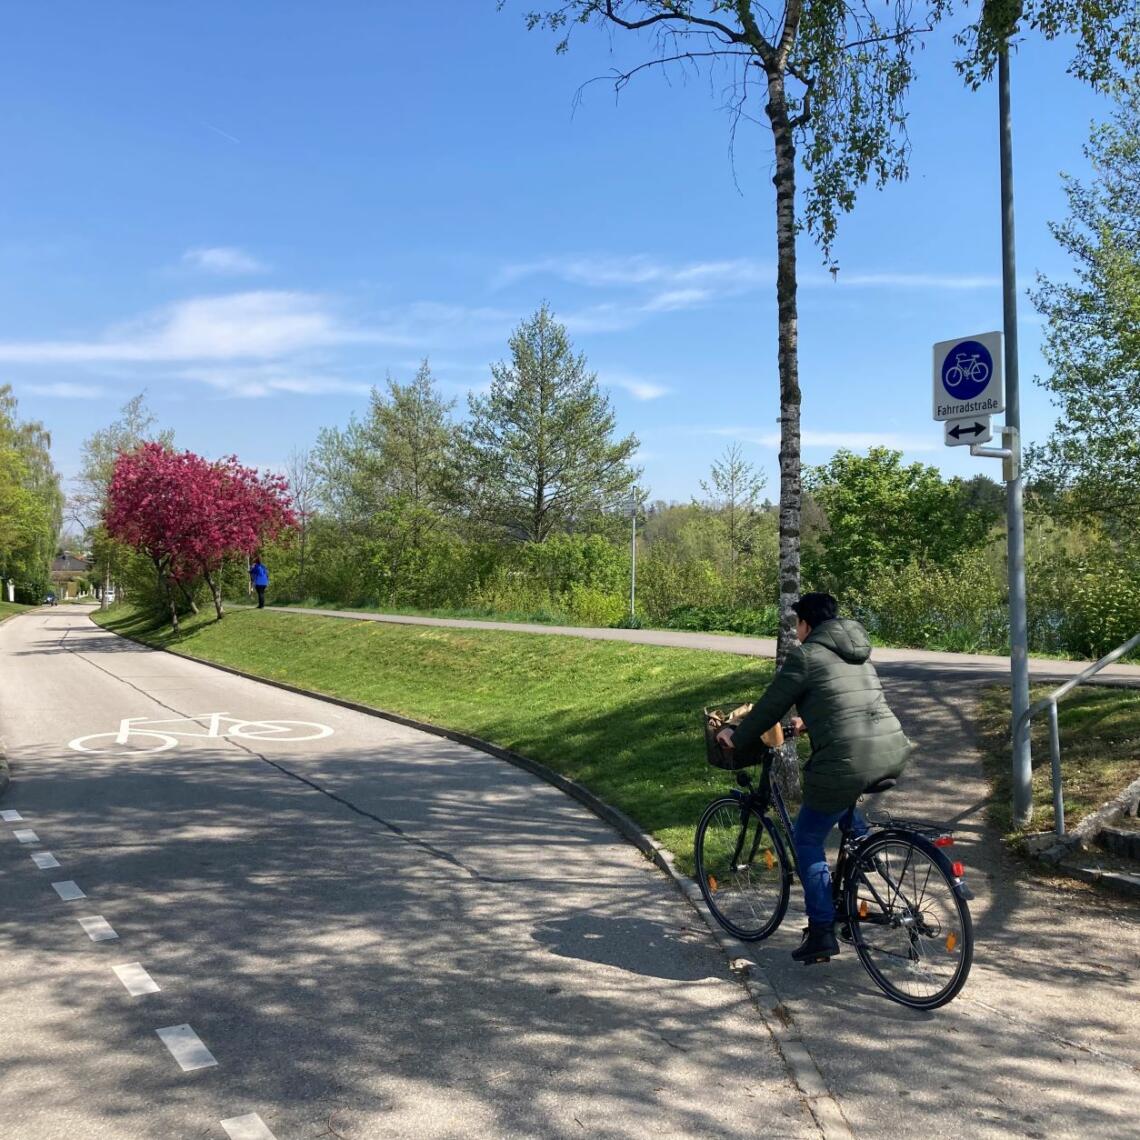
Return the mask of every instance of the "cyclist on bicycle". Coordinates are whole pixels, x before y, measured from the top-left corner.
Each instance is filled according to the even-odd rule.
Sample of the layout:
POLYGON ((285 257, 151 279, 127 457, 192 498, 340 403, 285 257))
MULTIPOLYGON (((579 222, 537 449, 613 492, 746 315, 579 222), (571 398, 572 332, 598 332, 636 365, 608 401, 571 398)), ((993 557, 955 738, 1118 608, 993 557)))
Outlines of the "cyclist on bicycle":
MULTIPOLYGON (((795 706, 799 715, 792 719, 793 730, 809 733, 813 751, 803 770, 803 802, 794 825, 793 840, 802 878, 808 922, 803 941, 791 957, 806 963, 824 961, 838 952, 830 871, 825 852, 826 837, 871 783, 901 774, 912 746, 886 702, 877 673, 869 661, 871 646, 865 630, 857 621, 837 617, 837 600, 825 593, 806 593, 794 605, 799 645, 792 650, 768 688, 736 729, 725 728, 717 737, 723 747, 750 749, 758 745, 761 734, 781 720, 795 706)), ((856 811, 852 833, 865 834, 867 825, 856 811)))

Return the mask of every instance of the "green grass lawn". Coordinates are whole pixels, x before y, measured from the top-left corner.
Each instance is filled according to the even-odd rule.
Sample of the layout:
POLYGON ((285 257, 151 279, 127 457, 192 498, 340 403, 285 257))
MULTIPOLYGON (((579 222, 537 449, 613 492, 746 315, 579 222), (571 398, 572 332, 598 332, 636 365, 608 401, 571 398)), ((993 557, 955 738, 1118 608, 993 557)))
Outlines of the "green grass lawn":
POLYGON ((0 601, 0 620, 13 615, 26 612, 34 607, 26 605, 14 603, 10 603, 5 601, 0 601))
MULTIPOLYGON (((1066 828, 1071 830, 1082 818, 1122 792, 1133 781, 1140 777, 1140 691, 1086 686, 1072 692, 1058 704, 1063 790, 1066 828)), ((987 688, 979 705, 979 726, 994 794, 991 800, 991 821, 1004 834, 1017 835, 1012 825, 1008 687, 987 688)), ((1033 817, 1029 831, 1049 830, 1055 826, 1053 804, 1048 714, 1044 713, 1034 718, 1032 731, 1033 777, 1033 817)), ((1055 686, 1033 686, 1031 703, 1047 696, 1055 686)))
POLYGON ((709 768, 704 759, 702 706, 730 707, 757 696, 772 675, 773 663, 727 654, 536 634, 410 626, 243 609, 230 612, 220 623, 204 613, 184 623, 180 638, 122 605, 92 616, 104 626, 154 645, 468 733, 517 751, 576 780, 625 813, 677 855, 682 868, 690 873, 693 830, 706 802, 733 783, 731 775, 709 768))

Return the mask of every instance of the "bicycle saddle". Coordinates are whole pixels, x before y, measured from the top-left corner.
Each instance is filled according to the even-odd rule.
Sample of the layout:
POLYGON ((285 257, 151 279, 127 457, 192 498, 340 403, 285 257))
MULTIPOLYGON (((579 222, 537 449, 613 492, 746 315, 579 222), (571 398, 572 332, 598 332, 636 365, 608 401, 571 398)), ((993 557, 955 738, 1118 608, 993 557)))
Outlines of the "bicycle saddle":
POLYGON ((898 780, 892 777, 885 777, 866 787, 863 792, 864 795, 880 794, 892 788, 897 784, 898 780))

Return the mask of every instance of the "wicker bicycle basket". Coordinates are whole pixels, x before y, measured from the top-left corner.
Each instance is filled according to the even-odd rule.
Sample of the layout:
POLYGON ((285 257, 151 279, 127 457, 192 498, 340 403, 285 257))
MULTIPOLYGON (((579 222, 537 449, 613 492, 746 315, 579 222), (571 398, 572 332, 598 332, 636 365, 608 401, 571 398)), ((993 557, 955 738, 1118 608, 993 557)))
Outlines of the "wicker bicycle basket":
POLYGON ((725 728, 736 728, 751 710, 752 704, 745 704, 725 713, 719 710, 704 708, 703 713, 705 730, 706 760, 712 766, 723 770, 734 771, 763 764, 773 758, 775 752, 783 743, 782 727, 778 723, 764 733, 757 745, 746 750, 738 747, 731 750, 723 749, 715 737, 725 728))

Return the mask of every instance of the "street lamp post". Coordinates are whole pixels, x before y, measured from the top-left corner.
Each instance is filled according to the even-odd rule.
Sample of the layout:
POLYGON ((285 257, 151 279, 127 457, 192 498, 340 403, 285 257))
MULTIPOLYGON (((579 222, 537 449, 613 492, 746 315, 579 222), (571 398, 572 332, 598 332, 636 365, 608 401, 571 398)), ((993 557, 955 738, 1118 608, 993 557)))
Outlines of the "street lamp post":
POLYGON ((636 497, 632 496, 623 502, 622 507, 628 514, 631 520, 631 573, 630 596, 630 623, 632 627, 636 622, 635 602, 636 598, 636 526, 639 503, 636 497))

